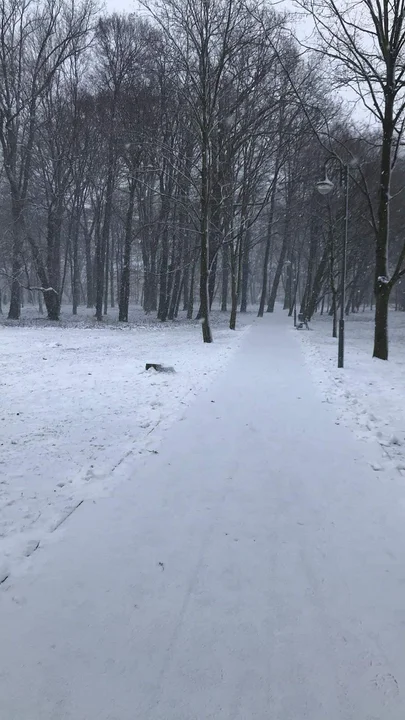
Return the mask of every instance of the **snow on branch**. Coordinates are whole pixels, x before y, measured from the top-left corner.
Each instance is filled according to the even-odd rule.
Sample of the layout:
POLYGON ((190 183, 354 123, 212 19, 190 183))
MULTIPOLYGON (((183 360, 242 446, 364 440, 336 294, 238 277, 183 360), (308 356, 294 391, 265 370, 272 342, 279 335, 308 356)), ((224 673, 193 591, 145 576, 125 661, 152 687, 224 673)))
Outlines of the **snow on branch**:
POLYGON ((58 291, 56 290, 52 287, 45 288, 43 287, 29 287, 25 288, 25 289, 33 291, 34 290, 39 291, 43 293, 52 292, 58 295, 58 291))
MULTIPOLYGON (((50 286, 49 287, 24 285, 19 281, 18 281, 21 288, 22 288, 28 291, 38 291, 43 293, 43 294, 52 292, 57 295, 59 294, 57 290, 50 286)), ((1 269, 0 274, 1 274, 11 280, 13 280, 13 276, 1 269)))

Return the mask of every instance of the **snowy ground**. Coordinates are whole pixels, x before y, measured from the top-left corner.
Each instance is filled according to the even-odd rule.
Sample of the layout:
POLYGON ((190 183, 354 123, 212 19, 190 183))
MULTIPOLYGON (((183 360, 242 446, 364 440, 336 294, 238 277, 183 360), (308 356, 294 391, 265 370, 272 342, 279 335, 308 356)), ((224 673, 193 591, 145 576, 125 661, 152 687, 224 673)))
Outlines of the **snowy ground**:
MULTIPOLYGON (((107 493, 142 453, 156 451, 162 432, 176 419, 180 419, 185 408, 199 392, 209 384, 216 372, 224 366, 240 342, 243 332, 232 333, 226 326, 227 318, 218 314, 213 319, 215 342, 209 346, 202 344, 199 323, 181 321, 164 325, 132 309, 133 323, 120 327, 111 316, 102 326, 97 325, 88 311, 74 319, 66 312, 60 325, 51 324, 28 311, 20 324, 3 322, 0 327, 0 575, 7 573, 10 565, 33 552, 44 535, 57 527, 83 499, 107 493), (175 374, 162 374, 144 370, 146 362, 159 362, 175 367, 175 374)), ((254 316, 245 316, 242 320, 245 328, 254 316)))
MULTIPOLYGON (((84 502, 58 532, 44 540, 26 572, 12 574, 0 587, 0 720, 326 720, 405 720, 405 598, 404 565, 405 528, 404 479, 394 472, 385 485, 368 465, 369 450, 336 420, 334 405, 322 404, 301 353, 299 338, 280 312, 255 323, 247 339, 217 380, 188 407, 183 421, 172 424, 155 455, 148 455, 106 501, 84 502)), ((348 372, 353 372, 353 352, 349 352, 348 372)))
POLYGON ((372 358, 374 322, 373 314, 369 312, 349 316, 346 321, 345 367, 342 371, 337 368, 337 340, 331 337, 332 329, 331 318, 317 315, 311 324, 311 331, 301 331, 297 333, 305 352, 306 360, 326 402, 336 404, 339 420, 352 429, 358 437, 371 444, 381 446, 381 463, 374 463, 374 470, 398 471, 405 475, 405 323, 405 313, 390 311, 390 355, 388 363, 372 358))

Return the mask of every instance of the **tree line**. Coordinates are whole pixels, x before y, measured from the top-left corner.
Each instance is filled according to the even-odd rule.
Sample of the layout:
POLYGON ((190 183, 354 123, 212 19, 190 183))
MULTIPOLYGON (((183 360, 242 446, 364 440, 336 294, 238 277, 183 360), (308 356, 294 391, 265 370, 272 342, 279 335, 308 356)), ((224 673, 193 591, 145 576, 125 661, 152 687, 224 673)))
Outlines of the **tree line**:
MULTIPOLYGON (((37 302, 51 320, 59 320, 62 301, 71 303, 73 315, 83 303, 101 320, 117 304, 120 322, 128 322, 130 300, 164 321, 174 319, 181 310, 202 320, 203 341, 211 343, 210 311, 214 302, 230 315, 230 328, 236 327, 237 312, 257 303, 259 316, 272 311, 281 292, 290 315, 296 307, 309 318, 317 311, 329 312, 336 322, 343 246, 344 196, 338 162, 331 176, 337 190, 325 199, 315 190, 327 158, 334 157, 350 167, 350 226, 348 242, 347 313, 377 304, 375 356, 388 357, 387 318, 389 298, 394 285, 396 308, 405 310, 405 295, 401 282, 405 254, 402 191, 405 169, 400 150, 402 135, 402 56, 404 37, 398 8, 390 54, 379 36, 381 51, 362 59, 369 90, 360 96, 375 112, 377 121, 367 129, 354 122, 335 88, 346 68, 345 82, 361 88, 361 69, 353 61, 358 48, 341 46, 345 20, 332 0, 324 0, 323 7, 335 8, 336 27, 330 24, 317 29, 322 42, 304 52, 292 33, 292 19, 269 2, 259 4, 244 0, 161 0, 141 13, 100 15, 92 0, 1 0, 0 55, 0 135, 2 170, 0 176, 0 296, 11 320, 19 320, 23 302, 37 302), (391 275, 387 257, 388 241, 393 262, 391 275), (394 63, 391 49, 396 38, 398 52, 394 63), (369 81, 371 63, 375 64, 375 78, 369 81), (391 85, 380 80, 390 71, 391 85)), ((304 9, 318 17, 320 9, 313 4, 304 9)), ((391 32, 383 14, 381 30, 391 32)))

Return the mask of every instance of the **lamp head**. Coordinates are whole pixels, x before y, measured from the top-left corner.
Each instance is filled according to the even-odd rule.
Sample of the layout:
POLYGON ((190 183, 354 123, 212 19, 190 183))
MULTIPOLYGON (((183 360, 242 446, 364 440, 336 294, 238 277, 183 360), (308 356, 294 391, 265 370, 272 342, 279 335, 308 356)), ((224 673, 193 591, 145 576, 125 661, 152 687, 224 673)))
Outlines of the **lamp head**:
POLYGON ((321 195, 326 195, 330 193, 333 189, 334 188, 334 184, 326 175, 325 178, 322 180, 316 183, 316 187, 318 191, 321 195))

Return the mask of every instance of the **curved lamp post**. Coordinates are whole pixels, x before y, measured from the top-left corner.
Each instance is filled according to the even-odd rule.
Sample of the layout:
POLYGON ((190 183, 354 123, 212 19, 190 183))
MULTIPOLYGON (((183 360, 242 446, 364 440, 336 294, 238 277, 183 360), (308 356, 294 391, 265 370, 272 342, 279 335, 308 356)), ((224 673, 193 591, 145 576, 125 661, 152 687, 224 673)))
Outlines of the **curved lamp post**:
POLYGON ((347 259, 348 225, 349 221, 349 166, 343 162, 336 156, 328 159, 325 163, 325 175, 324 179, 316 183, 316 188, 321 195, 328 195, 334 188, 334 183, 327 177, 327 165, 332 161, 337 161, 345 172, 345 226, 342 259, 341 277, 340 300, 339 339, 338 337, 338 368, 344 368, 344 347, 345 325, 345 293, 346 281, 347 259))

